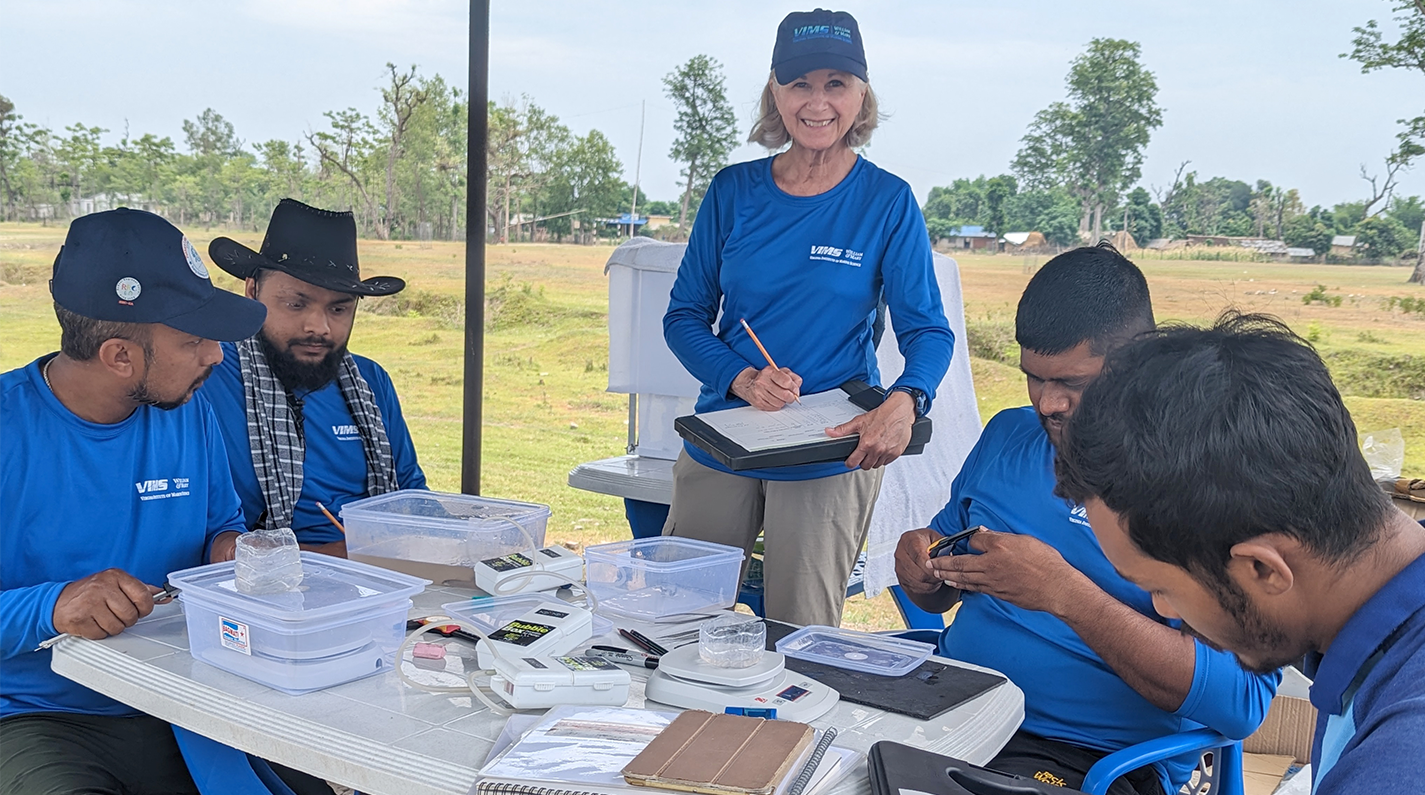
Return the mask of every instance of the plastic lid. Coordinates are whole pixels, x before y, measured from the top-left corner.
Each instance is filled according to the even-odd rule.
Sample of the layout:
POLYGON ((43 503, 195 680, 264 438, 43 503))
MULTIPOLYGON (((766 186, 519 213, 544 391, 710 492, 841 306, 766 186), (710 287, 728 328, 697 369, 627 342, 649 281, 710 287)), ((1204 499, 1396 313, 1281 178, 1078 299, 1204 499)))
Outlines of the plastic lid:
POLYGON ((338 617, 347 613, 362 612, 376 605, 407 598, 421 592, 430 581, 366 564, 302 550, 303 581, 295 591, 266 594, 246 594, 237 590, 233 562, 219 563, 178 571, 169 575, 168 581, 181 590, 180 598, 220 606, 249 617, 292 622, 338 617))
POLYGON ((934 652, 934 647, 929 644, 898 638, 812 624, 792 633, 775 643, 777 651, 794 658, 872 674, 895 677, 903 675, 916 668, 934 652))
POLYGON ((451 524, 490 519, 504 519, 519 520, 551 513, 546 505, 465 495, 410 489, 388 493, 351 502, 342 507, 342 515, 366 513, 414 519, 421 523, 445 527, 451 524))
POLYGON ((740 562, 745 555, 741 549, 726 545, 686 538, 661 536, 595 545, 585 548, 584 554, 586 562, 602 557, 630 558, 653 570, 686 568, 688 563, 703 564, 716 562, 713 558, 733 558, 740 562))
MULTIPOLYGON (((533 592, 499 597, 468 599, 441 605, 441 611, 446 615, 468 621, 486 633, 493 632, 533 608, 549 603, 565 607, 576 606, 545 592, 533 592)), ((613 623, 595 613, 593 617, 592 634, 596 637, 613 633, 613 623)))

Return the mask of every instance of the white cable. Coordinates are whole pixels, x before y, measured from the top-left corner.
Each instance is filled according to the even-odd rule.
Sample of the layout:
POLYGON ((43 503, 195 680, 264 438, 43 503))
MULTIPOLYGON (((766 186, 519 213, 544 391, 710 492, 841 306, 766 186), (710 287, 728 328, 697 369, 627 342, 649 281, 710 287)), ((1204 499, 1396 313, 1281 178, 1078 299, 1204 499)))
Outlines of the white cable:
POLYGON ((413 648, 418 639, 426 633, 443 626, 453 624, 478 637, 488 646, 494 658, 501 659, 498 646, 485 635, 480 629, 457 618, 449 617, 427 623, 410 634, 398 650, 396 657, 396 669, 399 679, 411 687, 429 692, 462 694, 469 693, 479 700, 497 716, 508 716, 514 714, 515 710, 499 705, 487 696, 475 680, 478 669, 478 657, 475 663, 475 667, 466 677, 467 687, 429 685, 416 681, 406 674, 403 665, 406 651, 413 648))
POLYGON ((575 580, 557 572, 538 570, 530 570, 513 574, 496 584, 490 595, 495 596, 507 596, 518 592, 511 587, 512 582, 515 586, 523 585, 527 581, 536 577, 548 577, 576 588, 583 594, 588 611, 594 613, 597 609, 597 600, 585 583, 575 580))

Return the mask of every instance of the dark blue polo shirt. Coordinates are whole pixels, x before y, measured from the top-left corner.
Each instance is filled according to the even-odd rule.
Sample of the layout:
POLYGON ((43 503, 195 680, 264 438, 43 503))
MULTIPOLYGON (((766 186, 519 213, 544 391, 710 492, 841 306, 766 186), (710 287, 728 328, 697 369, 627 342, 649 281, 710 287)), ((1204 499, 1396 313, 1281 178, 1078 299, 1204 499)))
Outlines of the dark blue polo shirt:
POLYGON ((1420 791, 1422 776, 1420 764, 1425 758, 1425 555, 1421 556, 1391 579, 1350 618, 1332 642, 1325 656, 1312 654, 1307 661, 1308 673, 1314 677, 1310 700, 1319 711, 1312 756, 1315 795, 1369 795, 1420 791))

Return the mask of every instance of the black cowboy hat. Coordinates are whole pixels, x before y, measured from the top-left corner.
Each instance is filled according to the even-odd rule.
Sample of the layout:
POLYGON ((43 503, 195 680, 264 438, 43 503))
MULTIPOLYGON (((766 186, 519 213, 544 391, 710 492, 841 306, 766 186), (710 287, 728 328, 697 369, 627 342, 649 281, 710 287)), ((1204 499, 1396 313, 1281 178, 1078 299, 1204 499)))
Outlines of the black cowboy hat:
POLYGON ((252 278, 261 269, 276 270, 308 283, 338 292, 363 296, 382 296, 396 293, 405 288, 405 281, 397 277, 381 276, 361 280, 357 255, 356 228, 353 213, 318 209, 289 198, 283 198, 274 210, 259 253, 227 237, 214 238, 209 247, 209 255, 221 269, 240 279, 252 278))

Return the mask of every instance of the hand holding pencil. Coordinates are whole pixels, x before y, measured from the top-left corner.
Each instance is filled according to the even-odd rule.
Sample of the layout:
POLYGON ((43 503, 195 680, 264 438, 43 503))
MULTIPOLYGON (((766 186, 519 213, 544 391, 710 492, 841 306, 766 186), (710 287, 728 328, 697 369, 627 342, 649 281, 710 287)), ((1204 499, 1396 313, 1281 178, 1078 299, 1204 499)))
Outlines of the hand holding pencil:
POLYGON ((775 411, 792 402, 798 402, 802 378, 791 370, 778 367, 765 347, 745 319, 741 319, 741 325, 767 361, 769 366, 760 370, 750 367, 740 373, 731 386, 732 393, 745 400, 754 407, 764 411, 775 411))

